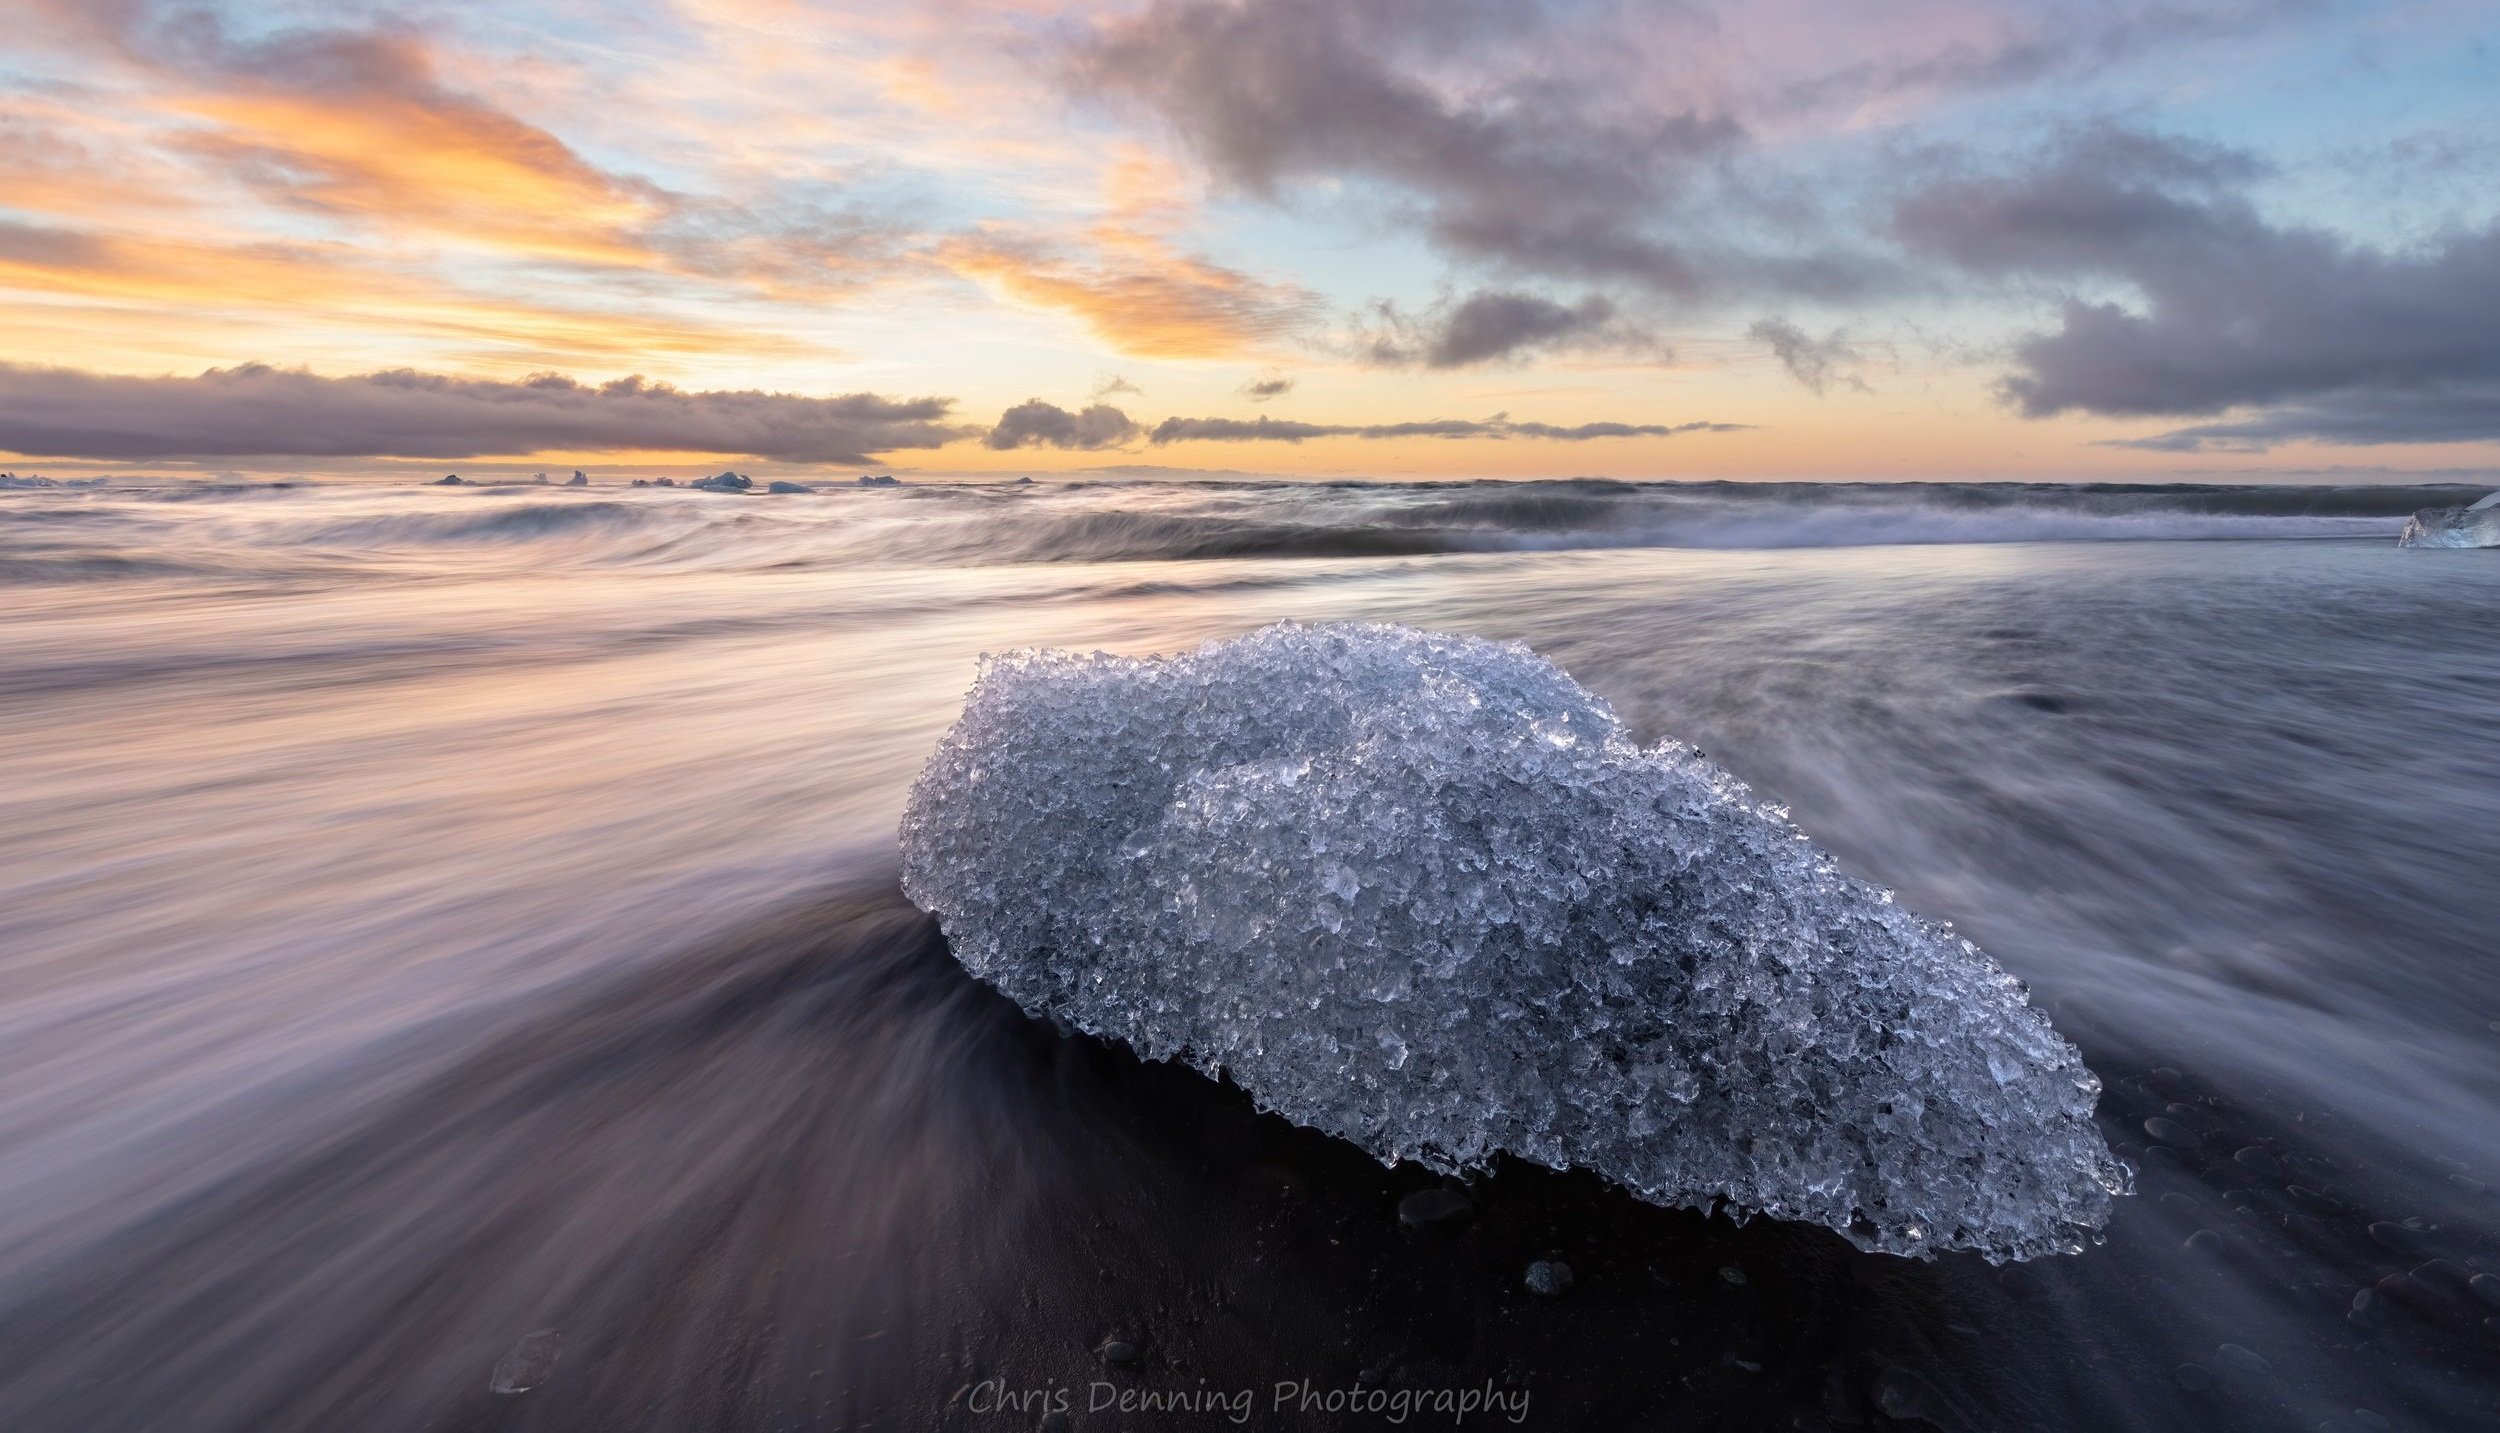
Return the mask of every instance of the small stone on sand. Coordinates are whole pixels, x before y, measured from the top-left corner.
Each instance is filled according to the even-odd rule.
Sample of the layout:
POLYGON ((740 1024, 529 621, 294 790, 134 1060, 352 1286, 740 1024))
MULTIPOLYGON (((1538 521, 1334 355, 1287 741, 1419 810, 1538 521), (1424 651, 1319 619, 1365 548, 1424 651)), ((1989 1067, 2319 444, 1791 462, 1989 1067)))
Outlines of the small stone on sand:
POLYGON ((1399 1202, 1397 1213, 1401 1224, 1409 1228, 1436 1232, 1452 1230, 1464 1226, 1474 1218, 1475 1208, 1463 1193, 1437 1186, 1408 1195, 1399 1202))
POLYGON ((1532 1292, 1545 1297, 1557 1297, 1569 1291, 1573 1283, 1573 1274, 1568 1264, 1558 1260, 1537 1260, 1528 1265, 1524 1279, 1526 1287, 1532 1292))

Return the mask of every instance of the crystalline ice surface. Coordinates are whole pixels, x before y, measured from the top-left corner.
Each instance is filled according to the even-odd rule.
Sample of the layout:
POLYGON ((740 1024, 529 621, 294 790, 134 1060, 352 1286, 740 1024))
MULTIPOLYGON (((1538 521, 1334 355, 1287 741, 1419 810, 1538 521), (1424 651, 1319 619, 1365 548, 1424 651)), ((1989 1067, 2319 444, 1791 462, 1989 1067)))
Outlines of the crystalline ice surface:
POLYGON ((2495 493, 2469 506, 2433 508, 2419 511, 2410 518, 2399 536, 2399 546, 2439 548, 2481 548, 2500 547, 2500 493, 2495 493))
POLYGON ((1528 648, 1389 626, 1285 624, 1160 660, 1026 650, 987 659, 964 709, 915 784, 903 824, 905 890, 942 923, 960 962, 1028 1010, 1234 1080, 1265 1108, 1394 1159, 1460 1172, 1503 1155, 1599 1172, 1651 1202, 1827 1224, 1862 1248, 1911 1255, 1966 1248, 1997 1260, 2080 1250, 2127 1184, 2090 1117, 2100 1085, 2011 977, 1974 946, 1850 876, 1746 787, 1681 743, 1638 747, 1605 704, 1528 648))

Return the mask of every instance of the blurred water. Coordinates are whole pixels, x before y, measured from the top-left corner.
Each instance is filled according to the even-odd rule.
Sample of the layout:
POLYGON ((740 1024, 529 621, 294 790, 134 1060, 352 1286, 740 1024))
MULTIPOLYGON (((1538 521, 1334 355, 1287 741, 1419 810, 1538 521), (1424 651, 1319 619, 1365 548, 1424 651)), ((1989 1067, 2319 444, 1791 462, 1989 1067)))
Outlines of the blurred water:
POLYGON ((1798 1234, 1716 1231, 1528 1172, 1501 1177, 1439 1303, 1474 1312, 1434 1368, 1518 1379, 1560 1409, 1746 1419, 2161 1427, 2478 1426, 2500 1418, 2491 1307, 2443 1280, 2500 1267, 2500 991, 2492 872, 2500 867, 2500 561, 2391 545, 2417 493, 1475 486, 1450 489, 1129 483, 857 490, 768 499, 621 489, 184 488, 0 494, 0 1179, 0 1427, 686 1426, 999 1425, 945 1399, 986 1369, 1083 1385, 1106 1320, 1146 1321, 1170 1360, 1125 1378, 1251 1382, 1343 1351, 1349 1371, 1435 1337, 1355 1315, 1340 1280, 1410 1278, 1360 1165, 1243 1115, 1229 1096, 1029 1028, 954 971, 890 891, 893 818, 984 649, 1037 644, 1162 651, 1281 618, 1393 620, 1526 640, 1608 699, 1644 737, 1675 732, 1779 800, 1847 865, 1960 926, 2024 979, 2111 1084, 2104 1124, 2144 1177, 2099 1250, 2015 1272, 1859 1263, 1798 1234), (1818 1312, 1696 1384, 1694 1302, 1639 1272, 1734 1238, 1759 1261, 1753 1296, 1818 1312), (1518 1306, 1511 1233, 1583 1270, 1569 1313, 1518 1306), (557 1373, 527 1396, 486 1394, 493 1363, 537 1327, 566 1330, 557 1373), (2435 1258, 2374 1320, 2346 1317, 2355 1292, 2435 1258), (1275 1214, 1271 1184, 1349 1224, 1275 1214), (2151 1150, 2150 1117, 2189 1127, 2194 1143, 2151 1150), (1613 1231, 1586 1249, 1551 1220, 1613 1231))

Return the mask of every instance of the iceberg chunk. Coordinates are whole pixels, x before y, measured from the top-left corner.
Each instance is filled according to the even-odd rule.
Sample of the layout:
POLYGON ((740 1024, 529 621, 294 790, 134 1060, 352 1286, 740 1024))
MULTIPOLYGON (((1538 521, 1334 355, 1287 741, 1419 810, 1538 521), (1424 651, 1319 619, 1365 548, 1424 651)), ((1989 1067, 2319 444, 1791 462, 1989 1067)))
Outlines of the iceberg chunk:
POLYGON ((2476 548, 2500 547, 2500 492, 2495 492, 2470 505, 2427 509, 2415 513, 2407 522, 2399 537, 2399 547, 2476 548))
POLYGON ((905 891, 939 918, 961 963, 1032 1012, 1235 1081, 1263 1107, 1396 1159, 1456 1173, 1509 1155, 1557 1168, 1589 1167, 1653 1203, 1824 1223, 1863 1248, 1919 1257, 1952 1248, 2001 1259, 2080 1250, 2128 1182, 2091 1119, 2099 1083, 2011 977, 1972 945, 1848 875, 1740 783, 1681 743, 1638 747, 1604 703, 1525 647, 1388 626, 1281 625, 1162 660, 1030 650, 987 658, 963 712, 914 784, 903 825, 905 891))

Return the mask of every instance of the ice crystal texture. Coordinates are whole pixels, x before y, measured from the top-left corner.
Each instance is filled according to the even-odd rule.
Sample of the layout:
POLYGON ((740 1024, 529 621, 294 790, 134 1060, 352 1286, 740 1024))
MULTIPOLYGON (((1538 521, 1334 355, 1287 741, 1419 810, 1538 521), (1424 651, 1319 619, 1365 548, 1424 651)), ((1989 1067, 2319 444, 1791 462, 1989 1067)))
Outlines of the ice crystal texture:
POLYGON ((2400 547, 2462 548, 2500 547, 2500 493, 2494 493, 2469 506, 2424 509, 2411 516, 2399 537, 2400 547))
POLYGON ((2013 979, 1973 946, 1848 875, 1740 783, 1680 743, 1636 746, 1607 705, 1525 647, 1388 626, 1280 625, 1163 660, 1028 650, 987 659, 962 714, 914 785, 903 827, 905 890, 939 918, 962 964, 1031 1011, 1234 1080, 1264 1107, 1394 1159, 1460 1172, 1501 1155, 1600 1172, 1654 1203, 1825 1223, 1863 1248, 1910 1255, 1965 1248, 1998 1260, 2080 1250, 2127 1182, 2090 1117, 2100 1085, 2013 979))

